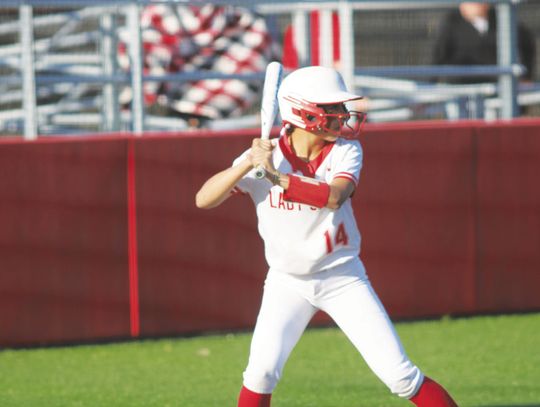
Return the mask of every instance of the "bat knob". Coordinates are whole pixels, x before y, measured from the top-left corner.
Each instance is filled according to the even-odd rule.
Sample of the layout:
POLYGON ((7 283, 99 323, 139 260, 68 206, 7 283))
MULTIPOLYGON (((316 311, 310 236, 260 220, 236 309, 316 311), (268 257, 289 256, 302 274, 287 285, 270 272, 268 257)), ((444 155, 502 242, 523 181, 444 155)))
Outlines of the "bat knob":
POLYGON ((256 168, 255 175, 256 179, 263 179, 266 175, 266 171, 264 167, 260 166, 256 168))

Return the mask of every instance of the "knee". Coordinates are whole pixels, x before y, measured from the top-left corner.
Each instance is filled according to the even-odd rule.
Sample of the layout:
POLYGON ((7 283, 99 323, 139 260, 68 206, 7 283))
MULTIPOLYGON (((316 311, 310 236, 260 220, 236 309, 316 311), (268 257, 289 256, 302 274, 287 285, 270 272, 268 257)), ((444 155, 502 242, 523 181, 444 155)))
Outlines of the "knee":
POLYGON ((267 394, 272 393, 274 389, 279 381, 280 377, 279 371, 272 369, 251 369, 248 367, 243 375, 243 385, 255 392, 260 393, 267 394))
POLYGON ((423 374, 416 366, 412 365, 403 369, 395 375, 386 383, 392 393, 400 397, 408 399, 416 394, 423 381, 423 374))

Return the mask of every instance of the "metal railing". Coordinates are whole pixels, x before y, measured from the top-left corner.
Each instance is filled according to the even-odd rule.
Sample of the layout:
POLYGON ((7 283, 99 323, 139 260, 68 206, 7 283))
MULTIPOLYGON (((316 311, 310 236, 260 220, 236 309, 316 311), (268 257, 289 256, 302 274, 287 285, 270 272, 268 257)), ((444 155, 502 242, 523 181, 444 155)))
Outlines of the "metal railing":
MULTIPOLYGON (((148 4, 203 4, 207 2, 173 0, 169 1, 117 0, 1 0, 0 10, 17 7, 19 20, 0 24, 0 34, 19 34, 20 43, 0 46, 0 66, 11 71, 0 78, 0 104, 13 104, 20 100, 22 108, 0 111, 0 123, 22 119, 25 139, 36 139, 40 129, 46 132, 48 121, 51 132, 79 124, 100 125, 101 130, 116 131, 127 128, 139 135, 148 129, 187 129, 186 123, 179 119, 146 115, 142 83, 149 81, 190 81, 211 78, 230 78, 262 81, 263 73, 227 75, 217 72, 186 72, 162 75, 144 75, 140 19, 141 7, 148 4), (119 26, 128 31, 131 68, 129 72, 119 72, 115 60, 119 26), (129 85, 133 96, 129 111, 121 111, 117 95, 121 85, 129 85), (34 16, 34 11, 43 6, 60 8, 85 7, 56 14, 34 16), (35 38, 34 30, 53 24, 61 27, 49 38, 35 38), (59 51, 99 43, 99 53, 93 54, 59 51), (60 100, 37 106, 36 96, 48 94, 62 93, 60 100), (95 29, 77 32, 80 23, 89 20, 95 21, 95 29), (83 96, 88 89, 94 89, 93 97, 83 96), (96 93, 96 86, 103 90, 96 93)), ((300 65, 309 65, 309 25, 307 13, 315 9, 320 11, 321 31, 331 36, 329 21, 333 11, 338 13, 340 23, 341 71, 349 86, 361 89, 371 99, 372 117, 375 121, 394 120, 398 117, 409 118, 415 105, 428 103, 444 105, 465 101, 475 106, 474 115, 494 118, 500 110, 500 117, 509 119, 518 115, 518 103, 534 103, 540 95, 538 87, 528 87, 520 98, 517 79, 523 72, 523 67, 517 63, 515 50, 516 28, 516 9, 520 0, 487 0, 495 5, 498 19, 498 65, 470 67, 421 66, 357 68, 355 61, 353 12, 357 10, 416 9, 451 7, 459 4, 460 0, 372 0, 353 0, 294 2, 287 0, 236 0, 232 1, 211 1, 217 4, 249 7, 264 15, 289 13, 295 32, 300 65), (459 76, 464 75, 495 75, 499 77, 498 85, 444 86, 403 79, 434 75, 459 76), (408 84, 405 88, 392 88, 393 97, 384 89, 392 78, 401 78, 401 85, 408 84)), ((239 119, 215 121, 211 126, 218 128, 257 125, 256 115, 239 119)), ((332 49, 321 43, 321 60, 323 64, 330 64, 332 49)), ((449 117, 462 117, 457 113, 449 117)))

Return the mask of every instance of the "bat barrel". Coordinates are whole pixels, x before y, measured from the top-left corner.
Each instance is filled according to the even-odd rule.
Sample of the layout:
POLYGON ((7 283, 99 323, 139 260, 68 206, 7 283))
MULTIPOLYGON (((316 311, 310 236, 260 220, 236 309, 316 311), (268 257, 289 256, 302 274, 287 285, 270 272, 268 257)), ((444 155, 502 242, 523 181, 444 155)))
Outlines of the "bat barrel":
MULTIPOLYGON (((283 72, 283 68, 281 64, 275 61, 267 65, 265 79, 263 89, 261 109, 261 139, 268 139, 278 111, 277 95, 283 72)), ((262 166, 256 167, 255 176, 258 179, 263 179, 266 175, 266 169, 262 166)))

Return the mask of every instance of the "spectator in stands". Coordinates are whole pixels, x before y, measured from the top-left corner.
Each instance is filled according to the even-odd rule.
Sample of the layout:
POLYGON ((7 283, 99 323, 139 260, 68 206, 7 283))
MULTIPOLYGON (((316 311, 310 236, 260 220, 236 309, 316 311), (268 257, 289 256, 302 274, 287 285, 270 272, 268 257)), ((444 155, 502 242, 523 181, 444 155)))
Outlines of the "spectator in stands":
MULTIPOLYGON (((495 10, 488 4, 480 2, 464 2, 459 5, 459 9, 449 12, 443 20, 435 45, 433 53, 433 63, 437 65, 497 65, 497 22, 495 10)), ((522 79, 528 81, 534 80, 535 53, 535 46, 533 34, 522 24, 518 24, 518 62, 525 66, 527 71, 522 79)), ((476 83, 496 80, 496 77, 451 77, 446 81, 456 83, 476 83)))

